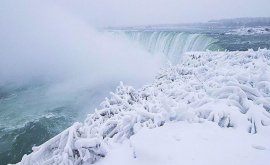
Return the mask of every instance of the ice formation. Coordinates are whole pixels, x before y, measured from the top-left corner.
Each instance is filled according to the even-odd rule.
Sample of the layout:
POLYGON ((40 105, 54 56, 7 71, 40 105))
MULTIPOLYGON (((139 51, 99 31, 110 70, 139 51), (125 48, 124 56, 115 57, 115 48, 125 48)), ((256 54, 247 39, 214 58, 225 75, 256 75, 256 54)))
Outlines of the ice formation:
MULTIPOLYGON (((209 120, 221 127, 228 127, 245 131, 251 134, 265 134, 269 136, 270 130, 270 50, 260 49, 256 51, 251 50, 243 52, 239 51, 233 52, 192 52, 186 53, 182 56, 181 63, 175 66, 168 64, 167 68, 161 70, 157 76, 155 82, 148 84, 137 90, 130 86, 126 86, 121 82, 117 88, 115 93, 110 92, 111 98, 107 98, 101 104, 101 109, 92 114, 88 115, 84 123, 76 123, 72 126, 50 140, 38 147, 33 147, 33 153, 24 156, 18 165, 41 164, 75 164, 75 165, 99 162, 110 152, 110 145, 121 143, 135 134, 146 128, 151 129, 168 125, 173 122, 182 121, 192 123, 204 123, 209 120)), ((175 140, 181 140, 179 137, 175 136, 175 140)), ((135 150, 132 157, 136 158, 135 150)), ((263 148, 260 146, 254 146, 254 148, 263 148)))
POLYGON ((247 35, 262 34, 270 34, 270 27, 258 27, 256 28, 242 28, 230 31, 231 32, 229 32, 225 34, 241 35, 247 35))

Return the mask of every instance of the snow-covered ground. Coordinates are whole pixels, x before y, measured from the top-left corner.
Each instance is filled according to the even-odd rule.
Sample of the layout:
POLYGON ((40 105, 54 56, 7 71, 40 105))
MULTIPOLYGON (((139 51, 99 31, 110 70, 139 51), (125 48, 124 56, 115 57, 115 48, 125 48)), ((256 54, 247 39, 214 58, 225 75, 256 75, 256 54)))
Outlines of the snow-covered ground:
POLYGON ((231 32, 229 32, 225 34, 241 35, 247 35, 262 34, 270 34, 270 27, 259 27, 257 28, 242 28, 230 31, 231 32))
POLYGON ((112 98, 107 98, 101 104, 101 109, 92 114, 88 115, 84 123, 76 123, 72 126, 40 146, 33 148, 33 153, 24 156, 19 165, 38 164, 89 164, 93 163, 100 164, 200 164, 266 164, 270 156, 270 112, 270 50, 260 49, 256 51, 251 50, 244 52, 192 52, 184 54, 180 64, 176 66, 169 65, 157 75, 155 82, 146 85, 139 90, 135 90, 130 86, 126 86, 121 82, 115 93, 110 92, 112 98))
POLYGON ((113 145, 109 147, 113 148, 107 154, 105 159, 97 163, 97 165, 107 165, 111 164, 124 165, 177 165, 181 164, 188 165, 206 165, 213 164, 226 165, 230 164, 237 165, 265 165, 269 160, 270 149, 269 137, 265 136, 251 135, 244 131, 238 130, 231 128, 225 128, 221 129, 218 125, 212 122, 206 121, 203 123, 190 123, 181 121, 183 122, 173 122, 167 123, 163 126, 155 129, 149 129, 145 128, 130 138, 132 139, 124 141, 122 145, 113 145), (136 157, 134 159, 134 151, 136 157))

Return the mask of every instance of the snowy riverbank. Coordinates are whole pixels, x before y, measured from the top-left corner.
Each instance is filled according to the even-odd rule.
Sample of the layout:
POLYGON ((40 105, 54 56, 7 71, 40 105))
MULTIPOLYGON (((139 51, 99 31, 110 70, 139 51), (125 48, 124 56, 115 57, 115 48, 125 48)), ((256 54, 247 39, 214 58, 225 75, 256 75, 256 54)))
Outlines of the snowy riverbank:
POLYGON ((111 98, 101 103, 101 109, 92 114, 88 115, 84 123, 76 123, 72 126, 40 146, 33 148, 33 153, 24 156, 20 165, 37 164, 86 164, 90 163, 105 164, 207 164, 230 164, 264 164, 270 155, 270 144, 267 140, 270 136, 270 50, 250 51, 243 52, 195 52, 187 53, 183 56, 180 64, 176 66, 169 66, 161 71, 156 77, 156 81, 137 90, 122 83, 117 88, 115 93, 111 93, 111 98))

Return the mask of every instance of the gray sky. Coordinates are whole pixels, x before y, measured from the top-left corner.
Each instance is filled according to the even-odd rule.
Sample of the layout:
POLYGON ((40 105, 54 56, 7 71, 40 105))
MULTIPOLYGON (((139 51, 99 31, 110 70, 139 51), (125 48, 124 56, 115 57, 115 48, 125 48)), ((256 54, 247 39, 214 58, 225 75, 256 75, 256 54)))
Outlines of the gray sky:
POLYGON ((70 0, 66 1, 58 0, 56 3, 70 11, 74 14, 84 18, 96 26, 110 26, 133 25, 159 24, 166 23, 180 23, 203 22, 213 19, 244 17, 270 17, 270 0, 105 0, 90 0, 78 1, 70 0))

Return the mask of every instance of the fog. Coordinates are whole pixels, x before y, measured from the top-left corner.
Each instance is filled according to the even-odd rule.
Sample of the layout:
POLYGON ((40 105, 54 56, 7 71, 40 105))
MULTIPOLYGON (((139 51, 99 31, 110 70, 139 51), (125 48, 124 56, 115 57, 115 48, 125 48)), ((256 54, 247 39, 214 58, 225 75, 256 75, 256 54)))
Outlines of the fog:
POLYGON ((195 0, 190 1, 170 0, 139 0, 81 1, 64 0, 46 1, 14 1, 2 0, 0 4, 0 85, 8 83, 16 83, 21 84, 31 82, 71 82, 77 85, 89 84, 93 85, 108 81, 113 82, 123 81, 138 86, 150 81, 165 61, 163 57, 157 56, 153 57, 146 52, 139 46, 133 43, 126 38, 112 35, 112 34, 97 32, 96 27, 105 26, 126 26, 148 24, 177 23, 192 22, 201 22, 213 19, 239 17, 247 17, 270 16, 269 9, 270 1, 266 0, 195 0))
POLYGON ((9 1, 5 0, 0 2, 0 71, 0 84, 15 82, 19 83, 31 81, 67 81, 72 82, 76 81, 89 83, 120 80, 134 82, 142 84, 150 79, 157 71, 163 59, 156 57, 154 59, 138 46, 131 42, 126 38, 97 32, 94 27, 107 26, 124 26, 148 24, 174 23, 193 22, 202 22, 212 19, 238 17, 245 17, 270 16, 269 9, 270 1, 266 0, 197 0, 188 1, 170 0, 136 0, 84 1, 61 0, 51 1, 9 1))
POLYGON ((154 79, 156 73, 165 61, 161 56, 151 56, 138 45, 134 44, 126 38, 106 33, 97 32, 94 28, 90 26, 84 18, 80 17, 52 2, 44 2, 28 1, 29 3, 18 1, 5 1, 1 2, 0 19, 0 32, 1 36, 0 45, 0 85, 4 85, 7 83, 12 83, 23 84, 31 82, 38 82, 61 83, 68 84, 69 87, 82 86, 95 86, 101 83, 108 84, 123 81, 128 84, 138 86, 154 79))

